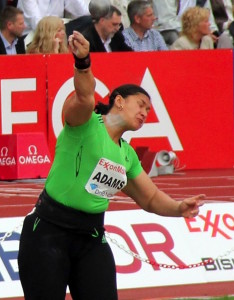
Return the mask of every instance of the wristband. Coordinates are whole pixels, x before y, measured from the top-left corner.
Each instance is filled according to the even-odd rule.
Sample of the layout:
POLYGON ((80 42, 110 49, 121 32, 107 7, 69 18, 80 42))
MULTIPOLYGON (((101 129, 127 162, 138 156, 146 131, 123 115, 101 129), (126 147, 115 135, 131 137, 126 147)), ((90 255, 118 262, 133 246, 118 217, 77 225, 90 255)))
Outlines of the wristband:
POLYGON ((89 68, 91 64, 90 55, 89 53, 86 57, 82 58, 79 58, 73 54, 75 61, 75 69, 76 67, 79 71, 79 69, 81 70, 89 68))

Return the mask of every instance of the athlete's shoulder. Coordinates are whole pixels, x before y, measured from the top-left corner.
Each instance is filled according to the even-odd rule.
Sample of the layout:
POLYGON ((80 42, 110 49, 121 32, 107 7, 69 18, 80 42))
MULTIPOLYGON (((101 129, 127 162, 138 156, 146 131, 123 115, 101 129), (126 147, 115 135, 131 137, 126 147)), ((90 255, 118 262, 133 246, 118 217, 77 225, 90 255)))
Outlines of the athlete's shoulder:
POLYGON ((121 139, 121 145, 124 149, 128 149, 128 151, 130 151, 132 153, 136 153, 136 152, 132 146, 133 145, 128 144, 130 143, 128 142, 123 138, 121 137, 120 141, 121 139))
POLYGON ((104 122, 101 114, 96 114, 98 113, 94 112, 92 114, 92 119, 96 119, 98 123, 103 124, 104 122))

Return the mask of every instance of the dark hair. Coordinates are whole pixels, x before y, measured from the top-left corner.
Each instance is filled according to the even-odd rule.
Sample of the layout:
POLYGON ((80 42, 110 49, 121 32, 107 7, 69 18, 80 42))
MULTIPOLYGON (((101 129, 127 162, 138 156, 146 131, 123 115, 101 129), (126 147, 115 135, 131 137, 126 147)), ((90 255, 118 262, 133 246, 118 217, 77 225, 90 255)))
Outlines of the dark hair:
POLYGON ((123 15, 122 14, 120 10, 116 7, 112 5, 110 5, 110 7, 109 12, 103 17, 107 19, 113 18, 112 17, 115 12, 118 16, 119 16, 123 15))
POLYGON ((7 6, 1 11, 0 16, 0 28, 1 30, 6 28, 7 24, 8 21, 15 22, 16 18, 18 14, 23 14, 23 11, 18 8, 17 8, 13 6, 7 6))
POLYGON ((109 97, 109 103, 107 104, 101 103, 103 102, 98 102, 94 109, 96 113, 103 114, 101 115, 106 115, 110 110, 113 107, 115 98, 119 95, 123 97, 124 98, 126 98, 131 95, 135 95, 141 93, 148 97, 150 100, 150 97, 148 93, 141 87, 137 85, 133 84, 125 84, 123 85, 122 85, 113 90, 109 97))

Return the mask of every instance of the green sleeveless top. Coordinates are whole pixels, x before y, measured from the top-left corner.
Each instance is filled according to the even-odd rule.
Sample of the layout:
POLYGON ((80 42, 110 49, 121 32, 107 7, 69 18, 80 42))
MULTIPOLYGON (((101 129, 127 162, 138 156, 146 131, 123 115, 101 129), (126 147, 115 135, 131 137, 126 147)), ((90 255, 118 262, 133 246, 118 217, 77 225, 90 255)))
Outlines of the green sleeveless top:
POLYGON ((47 179, 45 185, 47 193, 55 200, 66 206, 89 213, 99 213, 103 212, 108 208, 109 200, 127 184, 127 178, 132 179, 139 175, 142 171, 142 167, 134 150, 127 142, 121 139, 119 146, 113 142, 108 133, 104 124, 102 116, 93 112, 92 116, 88 122, 80 126, 71 127, 66 123, 57 140, 55 158, 47 179))

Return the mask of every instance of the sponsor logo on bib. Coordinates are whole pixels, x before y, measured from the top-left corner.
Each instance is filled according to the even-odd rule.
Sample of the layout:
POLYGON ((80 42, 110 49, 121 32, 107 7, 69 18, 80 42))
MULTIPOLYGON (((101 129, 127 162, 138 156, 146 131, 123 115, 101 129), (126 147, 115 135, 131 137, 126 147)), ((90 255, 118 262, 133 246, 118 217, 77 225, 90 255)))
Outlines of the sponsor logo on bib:
POLYGON ((102 197, 111 198, 127 184, 126 170, 124 166, 116 163, 102 157, 97 164, 94 170, 85 187, 88 192, 97 196, 102 197))

